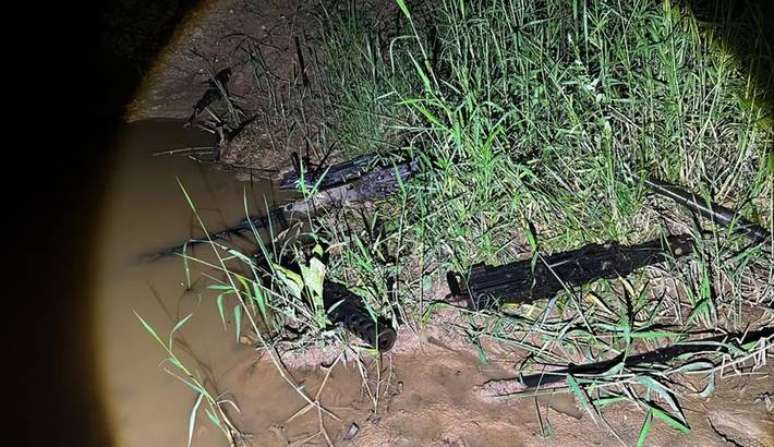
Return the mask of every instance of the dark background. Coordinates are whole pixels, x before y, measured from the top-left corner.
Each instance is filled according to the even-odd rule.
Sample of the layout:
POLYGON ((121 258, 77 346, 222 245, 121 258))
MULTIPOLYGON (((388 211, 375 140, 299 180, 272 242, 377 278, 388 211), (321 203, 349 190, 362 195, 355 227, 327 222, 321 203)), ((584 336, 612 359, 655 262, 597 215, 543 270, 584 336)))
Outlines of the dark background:
POLYGON ((3 232, 12 248, 4 261, 6 284, 4 298, 3 346, 12 354, 4 360, 3 371, 12 396, 7 405, 12 415, 8 434, 21 432, 21 445, 112 446, 109 423, 102 407, 95 367, 94 336, 89 309, 94 261, 89 256, 93 253, 97 220, 112 164, 111 141, 122 121, 124 106, 132 97, 147 68, 179 22, 198 1, 194 0, 109 0, 98 3, 82 2, 45 2, 32 11, 4 16, 8 20, 30 28, 14 34, 13 44, 32 37, 36 40, 17 60, 5 57, 6 67, 19 77, 2 88, 31 96, 14 101, 25 110, 17 113, 6 133, 17 133, 15 123, 23 121, 31 127, 22 134, 20 147, 7 146, 4 155, 6 170, 21 172, 25 180, 17 181, 11 173, 0 174, 5 200, 4 223, 11 228, 3 232))
MULTIPOLYGON (((110 0, 97 4, 75 2, 57 6, 35 6, 46 11, 46 20, 29 22, 42 11, 7 16, 5 20, 42 31, 17 34, 13 44, 34 34, 44 39, 16 59, 5 60, 16 79, 2 88, 29 95, 13 105, 21 111, 5 125, 6 134, 18 134, 17 121, 33 124, 32 131, 22 133, 23 148, 7 144, 4 153, 6 169, 22 173, 26 178, 22 184, 10 174, 3 176, 4 207, 5 239, 10 245, 5 268, 3 345, 10 354, 3 367, 12 394, 7 406, 19 420, 10 430, 21 433, 26 445, 110 446, 110 428, 101 408, 94 368, 92 321, 83 303, 89 299, 93 261, 88 256, 93 250, 93 234, 111 164, 110 144, 126 105, 148 66, 178 23, 197 2, 193 0, 110 0)), ((711 24, 727 46, 754 72, 768 108, 772 111, 772 21, 774 17, 774 1, 723 1, 683 0, 700 19, 711 24)))

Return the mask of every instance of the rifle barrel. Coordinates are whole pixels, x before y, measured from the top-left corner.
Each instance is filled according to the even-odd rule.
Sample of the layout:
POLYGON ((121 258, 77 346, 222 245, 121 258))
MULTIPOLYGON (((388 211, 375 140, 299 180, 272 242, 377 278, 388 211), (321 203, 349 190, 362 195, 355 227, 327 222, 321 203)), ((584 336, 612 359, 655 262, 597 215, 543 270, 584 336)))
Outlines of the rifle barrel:
POLYGON ((660 195, 671 199, 710 220, 725 227, 731 227, 733 224, 735 231, 740 232, 754 242, 763 242, 768 238, 769 232, 762 227, 744 218, 733 210, 717 204, 705 200, 696 194, 674 185, 669 184, 655 179, 645 179, 644 182, 650 189, 660 195))

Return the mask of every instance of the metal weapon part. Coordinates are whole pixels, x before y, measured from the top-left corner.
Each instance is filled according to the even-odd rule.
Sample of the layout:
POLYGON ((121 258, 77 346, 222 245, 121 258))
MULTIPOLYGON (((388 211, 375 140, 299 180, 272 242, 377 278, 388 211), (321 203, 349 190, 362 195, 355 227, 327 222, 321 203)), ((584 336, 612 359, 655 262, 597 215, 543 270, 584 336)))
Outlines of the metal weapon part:
POLYGON ((269 210, 268 214, 244 219, 235 226, 217 232, 211 233, 199 239, 192 239, 185 242, 149 255, 142 256, 143 261, 152 261, 164 257, 182 254, 188 249, 195 246, 213 241, 218 241, 227 240, 234 236, 247 231, 258 230, 270 228, 276 228, 283 229, 288 227, 287 220, 283 208, 276 208, 269 210))
POLYGON ((733 225, 734 230, 741 233, 754 242, 764 242, 769 236, 770 232, 758 225, 743 218, 735 211, 717 204, 705 200, 696 194, 674 185, 669 184, 655 179, 647 179, 643 181, 651 190, 660 195, 671 199, 710 220, 725 227, 730 227, 733 225))
POLYGON ((726 353, 730 351, 729 347, 739 346, 754 342, 774 336, 774 327, 765 327, 759 330, 738 334, 731 334, 718 336, 697 340, 688 341, 641 353, 627 356, 621 354, 613 359, 594 363, 579 365, 571 365, 565 368, 520 377, 518 381, 522 390, 562 386, 568 374, 579 375, 601 374, 622 363, 628 368, 653 365, 666 364, 680 356, 691 353, 726 353))
MULTIPOLYGON (((142 256, 145 261, 181 253, 189 247, 217 240, 226 240, 233 236, 253 229, 268 229, 270 222, 275 230, 281 230, 288 227, 288 220, 291 215, 310 214, 317 208, 361 201, 381 199, 397 191, 401 182, 406 180, 418 169, 415 161, 407 161, 393 165, 363 164, 366 157, 375 161, 375 156, 364 156, 345 163, 330 167, 318 186, 316 195, 307 199, 297 200, 272 209, 264 216, 257 216, 244 219, 236 226, 219 231, 198 239, 185 242, 150 255, 142 256), (332 170, 335 174, 329 177, 332 170)), ((286 185, 297 185, 298 179, 291 174, 279 186, 286 185)))
POLYGON ((601 278, 625 277, 637 269, 689 254, 692 250, 692 238, 688 235, 681 235, 630 246, 610 243, 604 245, 592 244, 579 249, 543 257, 533 264, 531 259, 494 267, 483 264, 473 265, 466 282, 462 276, 454 272, 447 273, 447 281, 452 295, 467 300, 473 309, 494 309, 505 303, 528 303, 552 297, 561 290, 572 289, 601 278))
POLYGON ((357 180, 373 172, 391 172, 396 169, 401 173, 401 177, 417 169, 416 161, 404 161, 392 164, 380 159, 377 154, 366 154, 338 164, 332 165, 326 168, 318 167, 311 170, 311 166, 302 166, 297 154, 293 153, 290 160, 294 169, 283 177, 279 185, 280 189, 298 189, 302 181, 308 189, 318 183, 317 188, 321 191, 357 180))
POLYGON ((323 302, 332 324, 340 324, 346 329, 380 352, 389 351, 394 345, 396 338, 396 332, 384 317, 372 317, 364 305, 361 298, 340 284, 325 280, 323 288, 323 302))

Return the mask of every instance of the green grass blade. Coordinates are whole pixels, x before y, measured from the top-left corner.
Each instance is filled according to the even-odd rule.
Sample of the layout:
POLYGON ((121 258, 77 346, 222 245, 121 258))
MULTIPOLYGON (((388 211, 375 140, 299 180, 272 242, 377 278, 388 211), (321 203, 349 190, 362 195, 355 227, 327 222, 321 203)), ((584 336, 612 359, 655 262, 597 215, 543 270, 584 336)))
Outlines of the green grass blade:
POLYGON ((188 433, 187 447, 191 447, 193 436, 197 415, 198 409, 204 397, 204 393, 199 393, 191 411, 189 416, 188 433))
POLYGON ((651 430, 652 424, 653 410, 649 409, 646 414, 639 434, 637 443, 637 447, 643 447, 651 430))

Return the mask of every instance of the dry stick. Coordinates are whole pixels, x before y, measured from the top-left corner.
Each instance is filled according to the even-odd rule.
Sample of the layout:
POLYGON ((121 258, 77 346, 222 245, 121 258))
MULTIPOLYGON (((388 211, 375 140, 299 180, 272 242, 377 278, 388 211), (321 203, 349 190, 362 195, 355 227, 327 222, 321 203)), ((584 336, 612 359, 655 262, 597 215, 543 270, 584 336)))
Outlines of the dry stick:
POLYGON ((319 398, 327 382, 327 381, 336 365, 339 362, 343 355, 342 351, 337 357, 333 364, 329 367, 327 372, 321 385, 318 391, 315 396, 315 401, 319 400, 319 398))
POLYGON ((376 411, 378 407, 379 403, 380 394, 382 378, 381 377, 382 355, 378 354, 376 358, 376 371, 377 375, 376 380, 375 394, 374 411, 376 411))
MULTIPOLYGON (((286 372, 284 367, 278 359, 278 354, 274 346, 270 346, 261 333, 255 320, 249 311, 249 309, 243 298, 241 290, 237 286, 232 277, 232 273, 227 269, 221 255, 215 247, 214 243, 210 240, 215 254, 224 271, 232 289, 237 291, 236 295, 254 331, 265 351, 269 353, 269 357, 283 380, 292 388, 308 403, 317 407, 338 421, 341 421, 337 416, 324 408, 320 407, 319 403, 314 402, 303 392, 302 387, 296 385, 286 372)), ((178 183, 195 215, 198 222, 203 230, 206 232, 206 227, 197 211, 195 206, 189 195, 178 178, 178 183)), ((210 238, 208 233, 207 237, 210 238)))
POLYGON ((333 447, 333 444, 330 438, 324 425, 324 423, 322 413, 319 407, 318 408, 318 412, 319 430, 323 435, 329 447, 333 447))
MULTIPOLYGON (((181 369, 192 381, 207 392, 203 393, 209 404, 215 408, 219 414, 220 420, 226 423, 231 430, 221 427, 219 427, 231 446, 236 446, 235 438, 243 438, 247 436, 237 429, 230 420, 228 416, 220 405, 221 401, 214 399, 206 389, 204 385, 184 367, 181 369)), ((190 383, 180 375, 164 367, 163 370, 168 374, 180 381, 186 384, 190 383)))
POLYGON ((293 442, 288 444, 288 447, 292 447, 299 446, 307 445, 307 443, 321 434, 320 432, 317 432, 302 439, 294 441, 293 442))
POLYGON ((238 445, 239 441, 244 441, 245 437, 246 438, 252 437, 252 435, 241 432, 234 424, 225 412, 221 407, 222 404, 229 403, 236 408, 238 413, 240 413, 240 411, 236 404, 230 400, 226 400, 222 401, 218 400, 217 403, 217 407, 222 419, 229 428, 229 432, 228 437, 231 445, 238 445))
MULTIPOLYGON (((317 393, 315 394, 314 402, 319 402, 319 397, 323 390, 332 371, 341 358, 342 356, 342 352, 337 357, 333 364, 329 367, 317 393)), ((299 410, 290 417, 284 421, 283 425, 289 424, 296 418, 306 413, 313 408, 313 405, 309 404, 299 410)))
MULTIPOLYGON (((317 407, 319 430, 314 436, 318 436, 322 434, 329 446, 333 446, 324 424, 323 415, 319 404, 317 407)), ((333 364, 329 368, 315 396, 315 402, 319 403, 319 398, 327 382, 327 381, 336 365, 342 357, 343 353, 342 351, 337 357, 333 364)), ((306 413, 314 406, 311 405, 307 405, 285 421, 283 425, 290 423, 293 419, 306 413)))
POLYGON ((211 150, 214 148, 207 146, 195 146, 193 147, 189 147, 171 150, 160 151, 158 152, 152 153, 152 156, 157 157, 155 156, 172 155, 182 153, 205 151, 211 150))
POLYGON ((362 381, 362 385, 361 390, 365 390, 365 391, 368 396, 369 400, 371 400, 374 406, 374 409, 376 409, 377 401, 368 383, 368 375, 367 368, 363 365, 363 361, 358 354, 356 363, 358 367, 358 372, 360 373, 362 381))

